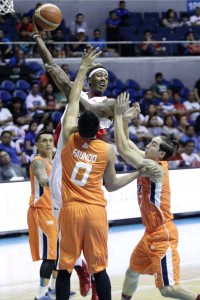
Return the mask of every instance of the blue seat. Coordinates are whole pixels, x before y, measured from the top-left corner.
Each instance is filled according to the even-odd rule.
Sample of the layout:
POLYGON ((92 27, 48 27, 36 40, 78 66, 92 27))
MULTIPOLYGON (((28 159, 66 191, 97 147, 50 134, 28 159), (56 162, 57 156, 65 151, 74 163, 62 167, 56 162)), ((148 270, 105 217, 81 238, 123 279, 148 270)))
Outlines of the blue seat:
POLYGON ((17 81, 16 84, 16 88, 21 90, 28 91, 30 88, 30 83, 28 81, 21 79, 17 81))
POLYGON ((116 89, 125 90, 126 86, 125 85, 121 80, 117 79, 114 81, 113 82, 113 88, 116 89))
POLYGON ((12 100, 12 96, 11 95, 8 91, 4 90, 0 90, 0 98, 5 105, 6 105, 10 104, 12 100))
POLYGON ((186 87, 185 87, 181 89, 180 92, 181 97, 185 98, 186 99, 187 99, 189 92, 190 94, 190 89, 186 87))
POLYGON ((139 90, 135 90, 130 88, 126 90, 127 94, 128 92, 130 96, 130 101, 137 100, 139 100, 141 97, 141 92, 139 90))
POLYGON ((155 19, 159 20, 160 17, 158 12, 144 12, 144 19, 155 19))
POLYGON ((109 81, 113 81, 112 82, 117 79, 116 75, 111 71, 109 70, 107 70, 109 77, 109 81))
POLYGON ((24 103, 25 100, 28 95, 25 91, 18 89, 20 90, 16 89, 13 93, 13 97, 17 97, 20 98, 24 103))
POLYGON ((170 85, 172 90, 179 91, 184 88, 184 84, 183 83, 180 79, 174 78, 170 80, 170 85))
POLYGON ((135 35, 135 29, 131 27, 120 27, 119 32, 119 34, 122 40, 127 40, 131 41, 132 40, 134 35, 135 35))
POLYGON ((58 112, 56 111, 52 113, 51 118, 55 126, 58 124, 63 114, 62 112, 58 112))
POLYGON ((136 81, 132 79, 128 79, 125 81, 125 85, 127 89, 128 88, 136 90, 140 90, 141 88, 137 81, 136 81))
POLYGON ((114 89, 113 89, 111 93, 112 97, 116 97, 123 91, 120 89, 116 88, 114 89))
POLYGON ((5 81, 2 81, 1 85, 1 89, 5 90, 12 93, 12 92, 16 87, 14 83, 12 81, 8 80, 3 80, 5 81))
POLYGON ((40 69, 40 70, 36 72, 35 76, 36 78, 40 78, 41 75, 47 72, 43 69, 40 69))
POLYGON ((43 69, 41 65, 37 62, 30 62, 29 65, 30 70, 32 73, 36 73, 40 70, 43 69))

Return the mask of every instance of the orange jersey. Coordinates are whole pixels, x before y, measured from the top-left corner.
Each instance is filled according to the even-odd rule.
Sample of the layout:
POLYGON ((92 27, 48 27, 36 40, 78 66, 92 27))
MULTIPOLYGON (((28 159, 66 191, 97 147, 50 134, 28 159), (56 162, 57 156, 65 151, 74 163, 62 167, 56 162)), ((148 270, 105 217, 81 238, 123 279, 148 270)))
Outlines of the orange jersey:
POLYGON ((169 182, 168 163, 165 161, 160 162, 160 163, 164 169, 165 173, 164 180, 163 178, 162 182, 155 183, 150 180, 149 177, 140 177, 138 180, 138 200, 142 217, 143 224, 146 226, 147 231, 152 231, 157 227, 173 219, 173 215, 170 211, 170 189, 169 182))
POLYGON ((63 206, 70 204, 81 203, 94 204, 102 206, 106 206, 107 201, 106 201, 102 187, 104 172, 106 168, 108 161, 107 159, 108 145, 104 142, 100 140, 89 140, 81 138, 78 133, 71 134, 71 136, 67 144, 62 151, 61 155, 62 167, 62 194, 63 206))
MULTIPOLYGON (((49 187, 44 187, 40 185, 37 179, 34 175, 32 169, 32 164, 31 164, 30 168, 30 172, 31 190, 31 196, 29 200, 29 205, 33 207, 37 207, 49 209, 52 209, 51 196, 49 187)), ((48 161, 41 157, 42 156, 37 155, 33 160, 32 163, 37 159, 45 161, 47 172, 48 177, 50 177, 51 165, 48 161)))

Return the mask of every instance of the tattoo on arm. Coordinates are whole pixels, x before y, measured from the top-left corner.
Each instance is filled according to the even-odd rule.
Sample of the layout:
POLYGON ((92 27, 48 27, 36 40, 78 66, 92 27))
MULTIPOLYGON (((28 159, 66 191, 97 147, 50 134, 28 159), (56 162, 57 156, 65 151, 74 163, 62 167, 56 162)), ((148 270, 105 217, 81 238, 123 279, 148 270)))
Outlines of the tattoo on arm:
POLYGON ((38 181, 41 186, 48 186, 49 188, 49 178, 47 174, 47 171, 45 162, 39 159, 37 159, 31 164, 33 165, 31 165, 34 176, 36 177, 38 181))

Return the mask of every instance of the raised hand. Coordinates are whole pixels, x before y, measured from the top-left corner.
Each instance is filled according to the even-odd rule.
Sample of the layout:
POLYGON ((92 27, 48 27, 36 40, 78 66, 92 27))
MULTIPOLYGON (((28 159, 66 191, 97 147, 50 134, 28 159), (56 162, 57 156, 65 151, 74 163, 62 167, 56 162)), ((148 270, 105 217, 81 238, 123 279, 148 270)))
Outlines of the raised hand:
POLYGON ((119 94, 116 101, 115 102, 115 108, 114 110, 116 115, 120 115, 124 114, 124 113, 127 109, 129 106, 129 94, 126 93, 126 92, 119 94))
POLYGON ((100 57, 102 53, 102 51, 99 51, 99 48, 93 49, 93 47, 91 47, 89 48, 84 50, 84 52, 81 62, 81 67, 87 68, 88 69, 92 67, 93 66, 95 66, 94 62, 96 58, 100 57))
POLYGON ((125 112, 124 111, 123 118, 128 120, 137 118, 140 112, 140 107, 138 102, 134 102, 136 103, 133 103, 132 107, 128 108, 125 112))

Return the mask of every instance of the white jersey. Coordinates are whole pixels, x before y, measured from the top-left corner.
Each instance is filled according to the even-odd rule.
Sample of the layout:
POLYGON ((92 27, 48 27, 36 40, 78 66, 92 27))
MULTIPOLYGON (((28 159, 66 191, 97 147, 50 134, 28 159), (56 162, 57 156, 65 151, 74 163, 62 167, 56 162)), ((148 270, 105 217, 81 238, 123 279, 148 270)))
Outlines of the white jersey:
MULTIPOLYGON (((92 104, 97 103, 101 103, 106 101, 107 99, 107 97, 105 96, 89 98, 87 93, 82 91, 81 95, 81 99, 82 98, 92 104)), ((109 128, 112 123, 112 122, 109 118, 105 117, 104 118, 100 118, 100 129, 109 128)))
MULTIPOLYGON (((60 210, 62 205, 61 183, 62 179, 62 173, 61 154, 63 142, 62 140, 63 122, 64 115, 67 110, 67 105, 60 121, 59 128, 57 132, 58 136, 57 144, 57 148, 55 156, 53 160, 52 165, 50 177, 50 185, 51 197, 52 201, 53 215, 58 216, 60 210)), ((94 97, 90 99, 89 98, 87 94, 88 93, 82 92, 81 97, 91 103, 103 102, 108 98, 104 96, 102 97, 94 97)), ((109 128, 112 122, 107 118, 101 118, 100 121, 100 129, 109 128)))

